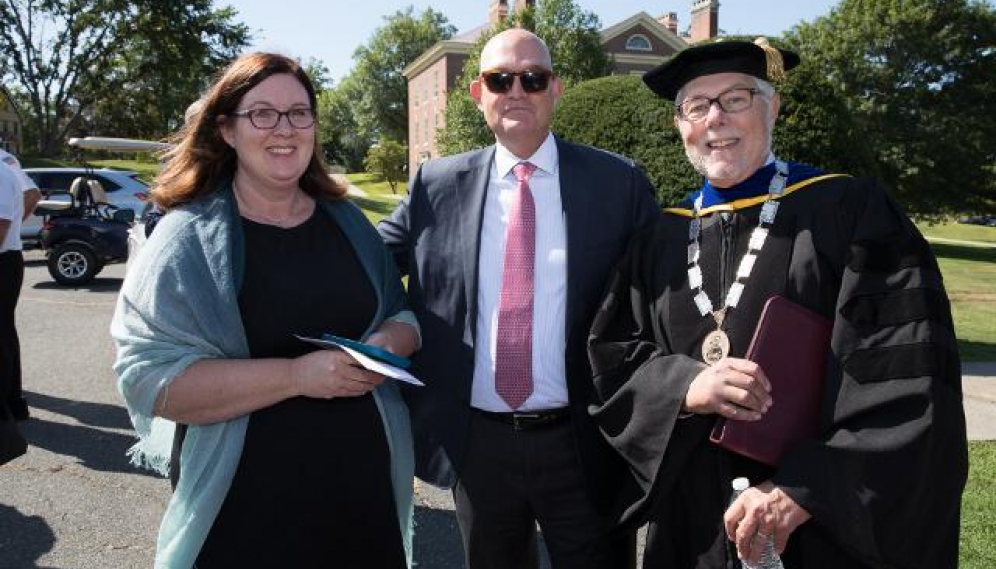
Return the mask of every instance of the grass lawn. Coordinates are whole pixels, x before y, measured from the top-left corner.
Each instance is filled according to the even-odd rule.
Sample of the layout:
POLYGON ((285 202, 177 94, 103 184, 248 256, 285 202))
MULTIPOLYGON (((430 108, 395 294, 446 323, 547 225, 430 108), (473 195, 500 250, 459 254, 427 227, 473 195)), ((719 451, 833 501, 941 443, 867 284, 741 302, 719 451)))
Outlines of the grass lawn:
MULTIPOLYGON (((938 260, 952 304, 952 310, 961 353, 965 361, 996 361, 996 286, 996 248, 953 244, 935 241, 932 245, 938 260)), ((937 225, 921 225, 920 229, 928 239, 937 238, 996 244, 996 228, 954 223, 937 225)))
POLYGON ((919 223, 917 224, 921 232, 926 236, 947 239, 982 242, 985 243, 996 244, 996 227, 990 227, 978 225, 962 224, 954 222, 948 222, 941 224, 933 224, 919 223))
POLYGON ((115 159, 108 159, 104 160, 94 160, 90 164, 103 168, 126 170, 134 171, 138 173, 140 178, 147 183, 152 183, 159 171, 159 166, 158 162, 115 159))
POLYGON ((968 482, 963 496, 960 547, 960 560, 959 567, 963 569, 991 569, 996 566, 996 491, 996 441, 972 441, 969 446, 970 469, 968 482))
POLYGON ((397 185, 397 194, 393 193, 388 183, 379 180, 375 175, 364 173, 347 174, 350 183, 366 193, 367 197, 354 196, 353 200, 364 212, 370 221, 375 224, 388 215, 396 208, 398 203, 407 195, 406 183, 402 182, 397 185))

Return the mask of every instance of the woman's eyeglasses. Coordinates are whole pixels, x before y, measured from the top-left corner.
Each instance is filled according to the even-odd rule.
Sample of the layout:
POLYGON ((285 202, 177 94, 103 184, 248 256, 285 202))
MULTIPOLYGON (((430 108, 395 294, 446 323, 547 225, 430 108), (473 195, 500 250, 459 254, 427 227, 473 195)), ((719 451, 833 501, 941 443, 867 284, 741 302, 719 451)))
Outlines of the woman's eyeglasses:
POLYGON ((548 71, 541 70, 537 71, 510 72, 506 71, 490 71, 482 73, 481 77, 490 92, 497 94, 504 94, 512 89, 516 76, 518 77, 523 91, 527 93, 536 93, 546 90, 553 74, 548 71))
POLYGON ((314 125, 315 121, 315 114, 313 109, 304 107, 300 108, 294 108, 287 111, 277 111, 275 108, 258 108, 235 111, 231 113, 232 116, 241 117, 248 117, 252 125, 258 129, 273 129, 277 127, 281 117, 286 116, 289 124, 296 129, 307 129, 314 125))

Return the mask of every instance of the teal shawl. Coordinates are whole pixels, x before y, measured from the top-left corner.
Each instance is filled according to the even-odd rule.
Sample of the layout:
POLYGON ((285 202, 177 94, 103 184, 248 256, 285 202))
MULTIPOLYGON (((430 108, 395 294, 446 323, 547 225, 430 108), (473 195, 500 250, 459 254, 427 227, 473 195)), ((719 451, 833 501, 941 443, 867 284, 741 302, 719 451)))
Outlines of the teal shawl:
MULTIPOLYGON (((173 210, 164 217, 132 263, 121 290, 110 331, 118 347, 114 369, 132 421, 141 440, 129 451, 133 463, 167 474, 174 424, 152 414, 158 392, 197 361, 210 358, 249 358, 249 353, 238 305, 244 258, 242 230, 229 181, 206 197, 173 210)), ((241 455, 248 415, 219 423, 189 427, 181 452, 182 474, 166 510, 158 535, 155 568, 188 569, 193 565, 227 493, 241 455)), ((333 218, 353 247, 376 292, 379 307, 365 337, 390 318, 418 326, 408 308, 396 267, 377 233, 357 207, 346 201, 318 202, 324 211, 333 218)), ((394 496, 409 566, 411 561, 413 454, 409 417, 396 383, 388 380, 373 391, 390 447, 394 496)))

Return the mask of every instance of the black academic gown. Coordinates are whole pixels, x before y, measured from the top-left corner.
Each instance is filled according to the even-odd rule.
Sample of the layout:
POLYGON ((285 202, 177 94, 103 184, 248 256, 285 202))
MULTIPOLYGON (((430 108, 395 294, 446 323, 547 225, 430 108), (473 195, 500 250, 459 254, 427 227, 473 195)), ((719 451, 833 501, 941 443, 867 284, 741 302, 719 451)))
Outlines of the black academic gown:
MULTIPOLYGON (((691 381, 704 366, 700 353, 702 338, 716 326, 712 318, 700 316, 687 283, 688 211, 669 210, 652 226, 637 236, 618 268, 588 341, 598 397, 590 409, 605 437, 629 463, 632 477, 619 508, 622 523, 651 522, 643 567, 668 569, 736 567, 735 552, 724 536, 722 521, 733 477, 746 474, 755 485, 770 478, 813 516, 793 533, 783 558, 787 569, 917 567, 936 569, 957 567, 960 500, 967 474, 967 448, 958 356, 947 297, 932 250, 914 226, 875 182, 834 176, 789 186, 740 303, 725 318, 733 356, 743 357, 765 300, 778 293, 834 320, 818 436, 792 447, 775 470, 718 448, 707 440, 715 415, 681 416, 681 404, 691 381)), ((760 206, 744 204, 725 216, 714 212, 703 219, 701 264, 706 291, 718 308, 758 220, 760 206)))

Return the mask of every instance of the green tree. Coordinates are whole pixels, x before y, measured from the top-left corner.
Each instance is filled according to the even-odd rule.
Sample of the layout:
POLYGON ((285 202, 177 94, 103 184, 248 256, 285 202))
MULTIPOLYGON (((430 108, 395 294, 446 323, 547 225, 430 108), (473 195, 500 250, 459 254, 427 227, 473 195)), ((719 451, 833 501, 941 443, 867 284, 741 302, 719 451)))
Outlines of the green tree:
POLYGON ((364 161, 367 171, 376 174, 382 179, 388 182, 393 194, 397 193, 397 184, 404 180, 406 175, 407 155, 407 147, 393 139, 383 139, 378 143, 371 146, 364 161))
MULTIPOLYGON (((804 53, 801 64, 786 74, 786 79, 773 83, 781 98, 781 105, 773 136, 773 150, 780 158, 810 164, 827 171, 846 173, 857 176, 879 177, 879 170, 872 147, 863 129, 863 125, 849 112, 845 95, 828 80, 822 67, 804 53)), ((726 36, 717 41, 754 41, 756 36, 726 36)), ((797 48, 789 45, 784 38, 768 38, 773 46, 797 48)))
POLYGON ((800 66, 789 72, 785 81, 775 84, 781 98, 781 105, 773 136, 773 150, 780 158, 810 164, 829 172, 847 173, 856 176, 881 177, 873 146, 863 131, 862 125, 849 110, 844 95, 831 84, 820 68, 804 58, 800 66))
POLYGON ((198 88, 220 64, 236 53, 249 41, 246 27, 231 22, 234 12, 229 9, 213 10, 209 1, 145 0, 127 2, 122 0, 4 0, 0 5, 0 79, 11 82, 27 106, 27 129, 34 137, 37 153, 48 156, 57 153, 66 134, 101 121, 105 112, 115 112, 124 124, 139 122, 144 125, 126 134, 148 135, 154 122, 159 134, 182 119, 183 109, 198 96, 198 88), (135 117, 149 117, 154 118, 136 122, 135 117), (94 113, 99 102, 102 114, 94 113))
POLYGON ((611 60, 603 48, 600 34, 601 24, 597 15, 592 12, 583 10, 574 0, 540 0, 534 8, 525 11, 534 10, 534 27, 525 26, 544 39, 550 50, 555 72, 568 87, 578 82, 606 75, 611 72, 611 60))
POLYGON ((343 167, 347 172, 363 171, 363 161, 367 151, 376 139, 375 130, 369 119, 370 113, 364 112, 364 102, 361 87, 355 75, 349 74, 339 84, 319 94, 318 124, 319 128, 319 137, 328 161, 343 167))
POLYGON ((401 140, 406 139, 408 126, 407 83, 401 72, 420 55, 437 42, 452 37, 456 30, 441 13, 429 8, 416 17, 414 7, 410 6, 384 18, 386 24, 377 29, 369 41, 355 51, 353 56, 356 66, 352 72, 362 92, 362 105, 353 112, 366 114, 380 136, 401 140))
POLYGON ((78 128, 88 133, 145 138, 161 138, 179 127, 188 106, 199 97, 213 75, 237 56, 248 43, 249 35, 246 26, 233 22, 236 14, 230 7, 215 11, 210 0, 173 0, 155 2, 155 8, 143 11, 134 23, 135 30, 116 59, 114 72, 119 79, 119 88, 112 90, 100 85, 101 91, 85 114, 78 128))
POLYGON ((675 203, 701 184, 701 179, 686 159, 679 132, 672 125, 673 105, 657 96, 645 86, 640 78, 628 75, 599 78, 580 83, 566 92, 560 102, 553 124, 553 131, 567 139, 612 151, 632 158, 642 166, 656 189, 658 201, 665 205, 675 203))
POLYGON ((993 209, 996 197, 992 166, 996 159, 996 110, 992 95, 996 89, 996 10, 980 0, 843 0, 830 14, 811 23, 798 26, 786 38, 814 68, 814 74, 825 77, 829 86, 842 94, 847 113, 853 116, 873 151, 881 177, 904 206, 915 215, 930 217, 970 210, 993 209))
POLYGON ((334 82, 330 75, 330 71, 323 61, 315 58, 309 58, 304 65, 305 70, 312 82, 317 92, 319 93, 332 88, 334 82))
POLYGON ((555 72, 568 88, 575 83, 608 74, 611 63, 601 44, 599 19, 593 12, 583 10, 574 0, 539 0, 535 8, 526 8, 521 14, 511 13, 505 22, 483 34, 475 44, 459 78, 448 96, 445 114, 445 127, 437 132, 437 144, 442 154, 447 155, 487 146, 494 142, 493 136, 469 94, 469 85, 479 74, 480 52, 486 42, 496 34, 515 25, 531 30, 545 41, 550 51, 555 72))
MULTIPOLYGON (((565 138, 603 148, 631 157, 643 166, 656 189, 661 204, 673 204, 701 184, 701 176, 695 172, 687 160, 679 131, 673 124, 673 104, 654 95, 637 76, 613 76, 583 82, 566 92, 561 101, 553 125, 554 131, 565 138)), ((784 82, 776 84, 782 102, 773 137, 774 150, 779 157, 815 165, 828 171, 874 176, 878 170, 869 144, 863 138, 859 126, 848 112, 841 97, 832 90, 814 68, 803 65, 792 71, 784 82)))
POLYGON ((510 18, 481 34, 476 41, 463 68, 462 73, 447 96, 444 128, 437 129, 436 136, 437 147, 442 155, 449 155, 484 147, 494 143, 494 137, 469 93, 470 83, 478 76, 480 64, 480 54, 483 47, 494 35, 511 27, 510 18))

